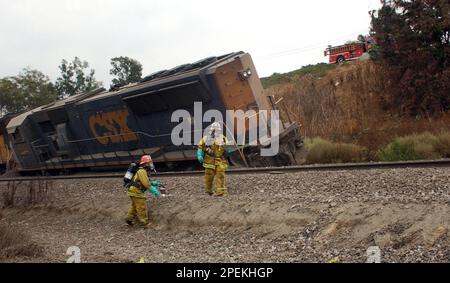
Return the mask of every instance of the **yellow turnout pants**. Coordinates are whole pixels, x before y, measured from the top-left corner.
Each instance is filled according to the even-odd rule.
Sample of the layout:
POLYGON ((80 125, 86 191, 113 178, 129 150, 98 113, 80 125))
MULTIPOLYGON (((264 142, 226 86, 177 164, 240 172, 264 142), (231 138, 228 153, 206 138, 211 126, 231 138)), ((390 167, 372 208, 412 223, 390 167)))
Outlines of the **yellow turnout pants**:
POLYGON ((217 195, 221 196, 227 193, 227 191, 225 183, 225 169, 221 168, 219 167, 221 166, 216 166, 215 170, 210 168, 205 168, 205 175, 204 179, 205 181, 205 189, 208 194, 213 194, 213 187, 214 177, 217 176, 217 195))
POLYGON ((148 223, 148 212, 147 203, 145 198, 132 197, 130 196, 131 201, 131 205, 128 210, 127 219, 128 220, 133 222, 137 219, 141 225, 147 225, 148 223))

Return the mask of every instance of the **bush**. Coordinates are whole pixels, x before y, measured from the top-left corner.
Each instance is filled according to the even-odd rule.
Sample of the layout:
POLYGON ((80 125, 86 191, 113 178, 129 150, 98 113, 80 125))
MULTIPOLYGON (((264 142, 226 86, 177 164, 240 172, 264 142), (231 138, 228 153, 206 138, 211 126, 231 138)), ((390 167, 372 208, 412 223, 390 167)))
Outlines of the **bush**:
POLYGON ((376 60, 379 59, 380 55, 379 57, 381 51, 379 46, 377 45, 375 45, 371 47, 368 51, 369 55, 372 60, 376 60))
POLYGON ((333 143, 329 141, 319 138, 312 139, 305 139, 305 147, 308 152, 306 159, 306 164, 316 164, 339 163, 360 162, 367 161, 367 149, 363 147, 357 145, 345 143, 333 143))
POLYGON ((381 161, 396 161, 419 160, 439 159, 450 155, 450 133, 441 133, 440 135, 436 136, 429 133, 425 133, 417 135, 413 135, 397 138, 381 150, 378 155, 378 159, 381 161))
POLYGON ((437 137, 437 143, 435 146, 437 152, 444 158, 450 158, 450 132, 441 132, 437 137))
POLYGON ((402 142, 398 140, 395 140, 379 152, 378 159, 381 161, 396 161, 413 160, 418 159, 416 153, 415 155, 414 144, 411 142, 402 142))

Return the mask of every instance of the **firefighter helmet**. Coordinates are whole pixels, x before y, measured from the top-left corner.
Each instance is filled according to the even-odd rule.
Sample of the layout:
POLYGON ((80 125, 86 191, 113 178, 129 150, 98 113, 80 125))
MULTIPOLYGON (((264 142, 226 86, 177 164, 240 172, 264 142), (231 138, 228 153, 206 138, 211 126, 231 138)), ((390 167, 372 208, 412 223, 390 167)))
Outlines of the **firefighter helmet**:
POLYGON ((152 163, 152 160, 150 155, 143 155, 140 160, 140 165, 146 164, 148 163, 152 163))
POLYGON ((222 134, 222 128, 219 122, 216 122, 212 123, 209 127, 209 132, 210 136, 214 136, 215 134, 218 135, 222 134))

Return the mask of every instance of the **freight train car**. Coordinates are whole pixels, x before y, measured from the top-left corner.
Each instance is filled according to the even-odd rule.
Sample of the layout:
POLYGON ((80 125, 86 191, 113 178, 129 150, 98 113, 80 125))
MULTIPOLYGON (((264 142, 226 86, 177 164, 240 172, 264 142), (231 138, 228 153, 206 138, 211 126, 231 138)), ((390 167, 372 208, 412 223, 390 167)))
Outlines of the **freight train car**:
MULTIPOLYGON (((196 160, 196 140, 192 145, 174 146, 171 139, 172 129, 178 124, 171 121, 172 114, 175 110, 184 109, 194 116, 194 102, 201 102, 203 112, 212 109, 218 110, 225 115, 225 110, 274 110, 275 102, 263 94, 263 89, 250 55, 242 51, 221 56, 208 58, 189 64, 158 72, 144 78, 141 82, 112 88, 108 91, 102 88, 88 93, 73 96, 22 114, 11 119, 7 126, 7 131, 20 171, 59 170, 78 168, 93 168, 122 167, 137 159, 143 154, 150 154, 156 163, 172 166, 196 160)), ((299 126, 295 123, 283 123, 280 135, 280 152, 277 156, 264 158, 259 155, 261 145, 245 146, 229 157, 232 164, 239 166, 289 165, 295 163, 301 144, 299 133, 299 126)), ((202 129, 206 128, 209 123, 202 123, 202 129)))

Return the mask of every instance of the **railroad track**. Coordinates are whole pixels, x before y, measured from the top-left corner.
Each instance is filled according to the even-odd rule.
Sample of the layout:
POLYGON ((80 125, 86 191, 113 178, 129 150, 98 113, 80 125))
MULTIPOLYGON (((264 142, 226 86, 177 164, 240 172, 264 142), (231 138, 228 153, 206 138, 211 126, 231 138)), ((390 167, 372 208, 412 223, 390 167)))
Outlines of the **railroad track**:
MULTIPOLYGON (((413 161, 391 162, 380 162, 358 163, 334 164, 308 165, 300 166, 278 167, 245 168, 231 169, 227 171, 227 175, 240 174, 256 174, 267 173, 278 174, 305 171, 334 170, 354 170, 392 168, 416 168, 439 167, 450 167, 450 159, 443 159, 441 160, 413 161)), ((82 174, 54 176, 19 176, 0 178, 0 182, 21 181, 50 180, 86 179, 123 178, 124 173, 109 173, 107 174, 101 173, 80 175, 82 174)), ((153 173, 152 176, 160 177, 167 176, 190 176, 203 175, 205 171, 179 171, 177 172, 167 172, 153 173)))

